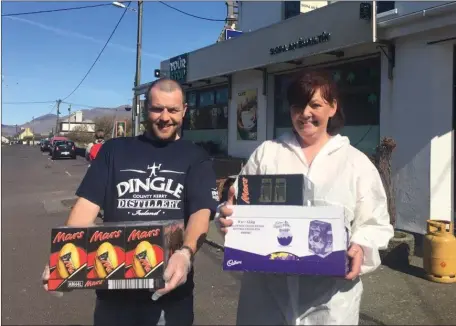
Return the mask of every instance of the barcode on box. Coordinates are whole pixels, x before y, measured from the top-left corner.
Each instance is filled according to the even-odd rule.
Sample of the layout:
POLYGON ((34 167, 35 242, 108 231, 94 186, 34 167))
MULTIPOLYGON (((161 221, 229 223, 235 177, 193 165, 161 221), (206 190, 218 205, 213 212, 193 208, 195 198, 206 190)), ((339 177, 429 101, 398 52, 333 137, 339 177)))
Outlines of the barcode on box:
POLYGON ((133 280, 108 280, 108 289, 116 290, 121 289, 153 289, 154 287, 154 280, 152 279, 135 279, 133 280))

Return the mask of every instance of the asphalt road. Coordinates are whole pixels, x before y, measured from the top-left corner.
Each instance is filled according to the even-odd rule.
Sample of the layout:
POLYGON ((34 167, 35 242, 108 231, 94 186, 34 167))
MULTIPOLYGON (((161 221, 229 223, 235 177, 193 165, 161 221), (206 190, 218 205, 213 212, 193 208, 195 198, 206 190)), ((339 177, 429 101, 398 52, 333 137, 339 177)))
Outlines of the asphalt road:
MULTIPOLYGON (((74 193, 87 169, 87 164, 84 159, 51 161, 47 154, 41 153, 38 147, 14 145, 2 147, 2 304, 2 325, 88 325, 92 323, 94 295, 91 291, 76 291, 67 294, 62 298, 55 298, 42 290, 41 274, 50 250, 50 228, 64 223, 69 211, 68 207, 63 204, 74 198, 74 193)), ((197 256, 195 264, 196 275, 195 279, 196 285, 195 324, 206 325, 227 325, 234 324, 239 282, 235 274, 226 274, 221 271, 221 253, 212 247, 204 246, 197 256)))

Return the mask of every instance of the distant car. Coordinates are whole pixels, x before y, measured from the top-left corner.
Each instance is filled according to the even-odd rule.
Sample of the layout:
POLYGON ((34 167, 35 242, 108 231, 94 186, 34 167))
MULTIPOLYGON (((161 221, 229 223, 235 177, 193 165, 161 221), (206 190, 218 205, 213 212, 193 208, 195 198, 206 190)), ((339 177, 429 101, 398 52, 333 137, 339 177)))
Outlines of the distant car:
POLYGON ((74 142, 66 140, 57 140, 56 142, 55 140, 51 150, 51 156, 53 160, 63 158, 67 158, 76 159, 76 151, 74 142))
POLYGON ((42 152, 49 151, 50 149, 50 141, 48 140, 42 140, 40 143, 40 149, 42 152))

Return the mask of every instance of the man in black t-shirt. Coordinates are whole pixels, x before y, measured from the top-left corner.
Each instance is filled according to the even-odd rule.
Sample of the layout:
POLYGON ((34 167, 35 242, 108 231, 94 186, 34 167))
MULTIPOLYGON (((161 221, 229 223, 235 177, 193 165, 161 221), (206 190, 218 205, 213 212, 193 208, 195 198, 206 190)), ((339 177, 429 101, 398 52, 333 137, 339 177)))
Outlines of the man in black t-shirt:
MULTIPOLYGON (((94 316, 94 325, 156 325, 163 311, 166 325, 191 325, 193 321, 193 268, 191 267, 194 255, 202 244, 209 227, 210 216, 215 213, 218 202, 215 175, 210 158, 204 150, 190 142, 180 139, 179 132, 187 107, 182 89, 177 82, 167 79, 159 79, 151 85, 146 95, 145 108, 148 114, 146 133, 140 136, 113 139, 104 143, 84 178, 76 193, 79 198, 70 214, 67 225, 72 226, 88 226, 94 223, 99 211, 103 209, 105 222, 175 219, 184 218, 186 227, 183 246, 172 255, 164 274, 166 287, 152 294, 149 290, 98 290, 94 316)), ((47 265, 43 275, 45 290, 49 276, 49 269, 47 265)))

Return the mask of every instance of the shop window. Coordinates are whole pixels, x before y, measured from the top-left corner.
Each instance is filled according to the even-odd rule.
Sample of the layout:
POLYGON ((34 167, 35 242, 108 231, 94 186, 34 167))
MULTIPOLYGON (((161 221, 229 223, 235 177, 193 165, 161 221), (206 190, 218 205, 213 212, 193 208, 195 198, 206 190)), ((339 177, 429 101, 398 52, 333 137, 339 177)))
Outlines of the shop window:
POLYGON ((188 92, 187 95, 187 101, 188 107, 196 107, 196 92, 188 92))
POLYGON ((284 19, 286 19, 299 15, 301 12, 300 5, 301 7, 301 1, 285 1, 283 2, 284 8, 284 19))
POLYGON ((378 14, 389 11, 395 9, 395 1, 378 1, 377 4, 377 14, 378 14))
MULTIPOLYGON (((321 68, 329 72, 338 86, 340 98, 340 105, 344 111, 346 121, 345 122, 346 129, 349 130, 351 126, 358 129, 361 127, 378 126, 380 117, 380 57, 370 59, 347 63, 321 68)), ((291 124, 289 108, 286 97, 286 89, 295 76, 303 71, 290 75, 277 76, 275 82, 275 120, 276 136, 280 136, 278 130, 282 130, 285 128, 291 128, 291 124)), ((377 128, 367 128, 368 132, 376 132, 377 128)), ((357 143, 357 139, 350 139, 352 143, 357 143)))
POLYGON ((228 88, 220 88, 218 89, 214 89, 194 92, 196 100, 195 101, 196 105, 189 105, 184 121, 184 130, 197 130, 220 129, 227 129, 228 125, 228 88))
POLYGON ((216 90, 216 104, 227 104, 228 102, 228 88, 222 88, 216 90))
POLYGON ((210 90, 208 91, 203 91, 200 93, 199 94, 199 101, 198 106, 200 107, 204 107, 215 104, 215 94, 214 90, 210 90))

